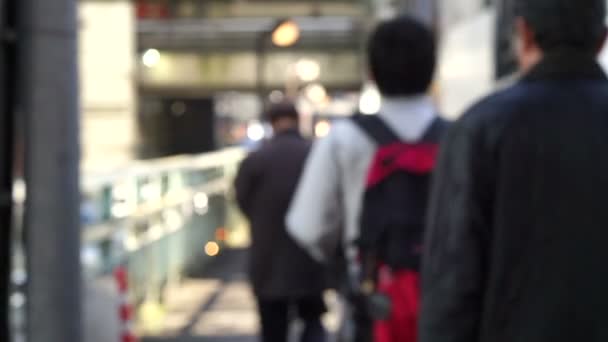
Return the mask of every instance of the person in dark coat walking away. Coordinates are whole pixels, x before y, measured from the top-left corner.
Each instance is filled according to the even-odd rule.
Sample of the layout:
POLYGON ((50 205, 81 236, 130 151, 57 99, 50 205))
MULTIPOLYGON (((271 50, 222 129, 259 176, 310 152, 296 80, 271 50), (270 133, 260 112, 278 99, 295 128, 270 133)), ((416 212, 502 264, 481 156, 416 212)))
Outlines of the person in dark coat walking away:
POLYGON ((272 106, 267 115, 274 131, 274 137, 244 160, 238 173, 235 184, 238 204, 251 223, 252 243, 250 254, 250 277, 254 293, 257 299, 262 328, 263 342, 287 342, 290 313, 294 312, 303 320, 305 327, 301 338, 303 342, 325 342, 325 330, 321 322, 321 316, 326 310, 322 295, 325 288, 325 269, 315 261, 288 236, 285 225, 285 216, 310 148, 310 143, 301 136, 298 130, 298 112, 292 103, 285 102, 272 106))
POLYGON ((513 86, 483 100, 468 111, 447 135, 436 175, 430 210, 423 270, 423 290, 420 342, 608 342, 608 274, 605 270, 608 257, 608 214, 605 197, 608 192, 608 79, 595 59, 605 40, 605 0, 516 0, 517 19, 516 26, 517 54, 523 78, 513 86))

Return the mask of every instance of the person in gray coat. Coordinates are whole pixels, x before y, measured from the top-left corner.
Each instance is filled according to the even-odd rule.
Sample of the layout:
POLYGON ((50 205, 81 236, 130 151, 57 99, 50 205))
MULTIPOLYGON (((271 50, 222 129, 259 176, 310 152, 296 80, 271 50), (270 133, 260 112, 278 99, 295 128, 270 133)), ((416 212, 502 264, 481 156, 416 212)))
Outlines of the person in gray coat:
POLYGON ((326 310, 322 295, 325 288, 325 269, 315 261, 288 236, 285 224, 285 216, 297 185, 310 148, 310 143, 300 135, 298 128, 299 116, 295 106, 289 102, 283 102, 272 106, 266 115, 274 130, 274 137, 262 145, 260 149, 250 154, 243 162, 237 175, 235 183, 238 204, 250 222, 252 237, 249 272, 254 294, 257 299, 262 329, 262 342, 287 342, 290 313, 295 312, 305 325, 301 340, 305 342, 316 342, 325 341, 326 334, 321 322, 321 316, 326 310))

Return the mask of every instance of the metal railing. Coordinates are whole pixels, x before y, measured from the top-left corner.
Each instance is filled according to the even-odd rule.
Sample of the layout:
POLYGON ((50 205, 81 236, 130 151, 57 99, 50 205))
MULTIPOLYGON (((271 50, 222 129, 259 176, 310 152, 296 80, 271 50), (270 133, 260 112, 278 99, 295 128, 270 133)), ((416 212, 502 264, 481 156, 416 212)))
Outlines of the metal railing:
POLYGON ((187 156, 151 161, 137 162, 128 168, 103 175, 95 174, 84 175, 82 187, 83 196, 82 209, 83 233, 82 261, 86 277, 91 280, 108 275, 119 265, 126 266, 129 274, 132 296, 139 302, 152 297, 162 296, 164 286, 188 272, 191 267, 200 267, 221 248, 229 243, 228 239, 242 224, 231 195, 231 183, 244 152, 238 148, 196 156, 187 156))
MULTIPOLYGON (((246 152, 241 149, 229 149, 221 151, 194 156, 184 156, 147 161, 138 161, 122 169, 107 173, 83 173, 81 180, 81 232, 82 244, 80 256, 83 270, 85 319, 84 325, 84 342, 117 341, 120 333, 119 310, 120 295, 113 278, 113 272, 118 267, 126 268, 129 285, 128 293, 137 311, 139 305, 145 302, 161 303, 166 288, 194 270, 199 270, 224 248, 245 246, 247 242, 247 229, 233 199, 232 182, 240 163, 246 152)), ((25 309, 29 294, 25 291, 31 275, 26 265, 30 247, 23 238, 22 216, 26 199, 25 183, 20 179, 14 184, 13 261, 12 265, 11 318, 12 341, 23 341, 26 333, 25 329, 30 322, 25 309)))

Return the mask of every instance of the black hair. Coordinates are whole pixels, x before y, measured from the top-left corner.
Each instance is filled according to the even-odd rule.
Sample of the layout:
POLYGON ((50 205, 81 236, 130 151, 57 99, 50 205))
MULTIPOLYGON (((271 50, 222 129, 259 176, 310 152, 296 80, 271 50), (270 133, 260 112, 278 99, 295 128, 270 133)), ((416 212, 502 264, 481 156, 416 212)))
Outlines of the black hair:
POLYGON ((436 51, 435 38, 433 32, 423 24, 410 17, 402 16, 379 24, 369 39, 368 48, 368 60, 371 73, 381 93, 387 96, 407 96, 426 92, 430 87, 434 74, 436 62, 436 51))
POLYGON ((266 113, 266 118, 271 124, 283 118, 289 118, 298 121, 299 119, 299 114, 293 102, 289 101, 284 101, 270 105, 266 113))
POLYGON ((515 0, 515 14, 523 18, 533 31, 536 42, 544 52, 559 48, 576 48, 583 52, 596 53, 605 37, 606 4, 604 0, 515 0))

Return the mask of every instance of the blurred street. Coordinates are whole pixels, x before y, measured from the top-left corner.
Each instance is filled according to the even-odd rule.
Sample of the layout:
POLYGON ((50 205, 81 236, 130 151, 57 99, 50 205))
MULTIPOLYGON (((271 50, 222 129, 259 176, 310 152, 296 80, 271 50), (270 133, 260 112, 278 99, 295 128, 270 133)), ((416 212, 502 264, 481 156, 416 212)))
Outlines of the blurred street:
MULTIPOLYGON (((360 251, 365 203, 371 184, 361 183, 384 144, 359 123, 373 118, 404 146, 432 145, 421 186, 430 187, 435 159, 444 129, 486 95, 518 83, 525 74, 514 35, 517 13, 511 0, 0 0, 0 30, 6 43, 0 53, 0 270, 0 342, 259 342, 262 320, 265 334, 277 332, 279 342, 300 342, 300 335, 323 339, 328 330, 332 342, 340 325, 347 336, 363 323, 344 317, 350 308, 326 287, 345 289, 347 277, 317 260, 350 270, 366 270, 360 251), (375 31, 391 21, 396 26, 380 35, 375 31), (327 285, 327 272, 336 277, 327 285)), ((585 99, 573 105, 577 120, 548 114, 540 135, 521 130, 527 140, 545 134, 545 126, 562 122, 568 130, 552 143, 561 147, 552 168, 568 173, 572 159, 578 165, 605 156, 605 145, 591 156, 592 144, 604 144, 605 130, 579 149, 569 129, 583 132, 589 128, 578 112, 600 104, 585 99)), ((550 196, 550 201, 567 200, 569 210, 551 210, 565 216, 584 197, 600 189, 605 171, 593 165, 586 167, 599 175, 588 188, 577 186, 587 176, 560 184, 559 189, 572 185, 574 197, 550 196)), ((419 270, 425 224, 420 220, 410 256, 413 261, 397 264, 419 270)), ((596 72, 608 70, 608 47, 591 61, 596 72)), ((547 141, 526 163, 552 165, 544 149, 547 141)), ((564 109, 557 96, 542 107, 564 109)), ((604 202, 600 197, 582 208, 589 211, 604 202)), ((513 191, 532 176, 522 172, 513 191)), ((562 283, 561 263, 554 283, 562 283)), ((388 265, 373 258, 373 266, 388 265)), ((394 206, 374 205, 388 211, 394 206)), ((572 307, 585 304, 572 300, 572 307)))
MULTIPOLYGON (((245 273, 247 250, 243 249, 233 249, 225 252, 213 260, 203 268, 193 271, 194 273, 180 285, 167 291, 163 324, 158 333, 144 337, 142 342, 256 342, 259 326, 255 303, 245 273)), ((325 324, 331 331, 335 331, 338 322, 337 313, 337 305, 334 296, 327 296, 331 312, 325 316, 325 324)), ((297 330, 297 323, 295 326, 292 330, 297 330)))
POLYGON ((191 278, 186 280, 178 287, 167 292, 166 305, 167 311, 163 331, 157 336, 144 337, 145 342, 200 342, 204 341, 215 342, 245 342, 254 341, 258 326, 255 310, 255 304, 246 281, 244 270, 246 259, 246 250, 230 250, 215 259, 203 269, 195 271, 191 278))

